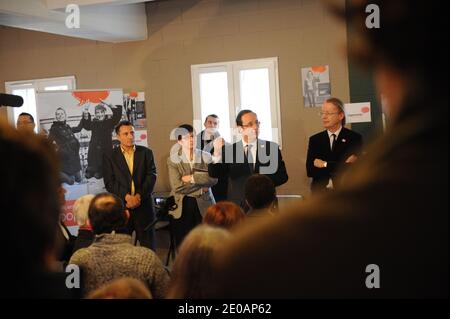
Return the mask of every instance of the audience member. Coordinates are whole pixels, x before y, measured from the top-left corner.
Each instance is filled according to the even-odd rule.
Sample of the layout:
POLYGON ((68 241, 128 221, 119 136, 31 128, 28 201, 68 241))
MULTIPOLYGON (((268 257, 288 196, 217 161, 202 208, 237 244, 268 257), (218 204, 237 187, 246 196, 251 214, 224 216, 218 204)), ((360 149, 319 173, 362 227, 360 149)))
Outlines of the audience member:
POLYGON ((275 187, 271 179, 264 175, 259 174, 255 174, 248 179, 245 185, 245 198, 248 205, 250 209, 247 213, 247 217, 255 217, 272 216, 276 212, 276 208, 277 200, 275 187))
POLYGON ((79 226, 78 233, 74 245, 72 254, 73 253, 82 248, 85 248, 91 245, 94 239, 94 235, 89 220, 88 214, 89 206, 91 202, 95 195, 91 194, 86 194, 76 200, 73 206, 73 213, 75 220, 79 226))
POLYGON ((84 295, 86 295, 109 281, 122 277, 132 277, 147 283, 153 296, 157 298, 164 298, 170 277, 156 254, 151 250, 145 247, 134 246, 131 242, 131 236, 127 234, 126 224, 130 214, 125 208, 120 198, 113 194, 103 193, 97 195, 93 198, 89 208, 89 219, 95 235, 94 241, 89 247, 81 249, 74 253, 69 263, 78 265, 83 272, 84 295))
POLYGON ((128 277, 124 277, 122 278, 116 279, 104 285, 90 293, 87 298, 90 299, 152 299, 151 293, 143 282, 134 278, 128 277))
POLYGON ((59 186, 59 166, 57 156, 53 147, 46 138, 27 132, 15 130, 6 123, 0 120, 0 155, 8 160, 8 165, 0 165, 0 175, 5 186, 0 193, 0 200, 2 205, 4 229, 0 232, 1 240, 5 244, 0 265, 0 273, 4 274, 3 288, 0 293, 0 298, 71 298, 77 295, 77 289, 68 290, 65 284, 66 273, 55 273, 57 262, 58 249, 56 241, 56 235, 58 231, 58 222, 61 210, 59 199, 57 195, 59 186))
POLYGON ((239 224, 244 220, 246 216, 241 207, 232 202, 227 201, 223 201, 209 207, 208 208, 204 217, 203 218, 203 224, 224 228, 228 230, 239 224))
POLYGON ((171 299, 197 299, 204 298, 210 295, 215 288, 212 284, 213 280, 216 275, 212 267, 213 256, 217 253, 219 247, 225 244, 230 239, 230 235, 226 229, 204 225, 199 225, 188 234, 180 246, 179 251, 172 268, 172 278, 167 297, 171 299))

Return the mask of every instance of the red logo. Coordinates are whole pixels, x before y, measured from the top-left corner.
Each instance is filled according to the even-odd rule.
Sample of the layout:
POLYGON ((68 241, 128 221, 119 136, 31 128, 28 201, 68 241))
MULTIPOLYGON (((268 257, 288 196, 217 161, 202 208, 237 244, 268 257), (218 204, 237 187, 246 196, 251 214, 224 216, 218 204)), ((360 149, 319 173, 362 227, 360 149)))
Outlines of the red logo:
POLYGON ((75 200, 67 200, 64 207, 63 208, 62 220, 64 224, 68 227, 73 226, 77 226, 73 212, 73 207, 75 200))
POLYGON ((371 109, 367 106, 365 106, 361 108, 361 112, 364 113, 368 113, 370 110, 371 109))

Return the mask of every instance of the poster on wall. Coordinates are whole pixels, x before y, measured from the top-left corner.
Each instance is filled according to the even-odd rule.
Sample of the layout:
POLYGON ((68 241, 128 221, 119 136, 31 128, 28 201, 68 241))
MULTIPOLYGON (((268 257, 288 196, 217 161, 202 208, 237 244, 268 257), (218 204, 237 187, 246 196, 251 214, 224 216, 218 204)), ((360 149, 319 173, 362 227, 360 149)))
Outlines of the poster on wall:
POLYGON ((122 118, 130 121, 133 125, 135 129, 135 144, 143 146, 148 147, 147 138, 147 119, 145 105, 145 92, 131 91, 123 95, 123 114, 122 118))
POLYGON ((64 214, 64 222, 72 233, 76 233, 78 228, 73 217, 72 208, 74 201, 85 194, 96 194, 105 191, 102 170, 102 157, 105 152, 111 152, 114 145, 118 145, 118 141, 113 138, 113 132, 115 125, 123 118, 123 91, 119 89, 109 90, 69 91, 56 91, 36 92, 38 122, 41 129, 55 145, 60 161, 60 177, 66 192, 66 204, 64 214))
POLYGON ((301 72, 303 93, 304 107, 321 107, 323 103, 326 99, 331 97, 331 86, 329 74, 329 65, 321 65, 319 66, 315 66, 302 68, 301 72))
POLYGON ((366 102, 362 103, 350 103, 344 104, 344 108, 346 119, 346 123, 358 123, 371 122, 371 103, 369 102, 366 102))

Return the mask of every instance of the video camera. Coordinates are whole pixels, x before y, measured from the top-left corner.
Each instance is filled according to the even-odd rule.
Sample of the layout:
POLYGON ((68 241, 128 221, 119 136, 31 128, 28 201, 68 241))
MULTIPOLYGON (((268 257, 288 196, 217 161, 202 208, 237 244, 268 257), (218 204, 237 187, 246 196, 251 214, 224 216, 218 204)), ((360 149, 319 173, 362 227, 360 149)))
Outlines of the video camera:
POLYGON ((178 206, 175 202, 174 196, 165 197, 161 196, 156 196, 158 197, 154 197, 154 202, 156 210, 156 214, 157 220, 164 221, 168 221, 169 219, 169 211, 171 211, 175 210, 178 206))

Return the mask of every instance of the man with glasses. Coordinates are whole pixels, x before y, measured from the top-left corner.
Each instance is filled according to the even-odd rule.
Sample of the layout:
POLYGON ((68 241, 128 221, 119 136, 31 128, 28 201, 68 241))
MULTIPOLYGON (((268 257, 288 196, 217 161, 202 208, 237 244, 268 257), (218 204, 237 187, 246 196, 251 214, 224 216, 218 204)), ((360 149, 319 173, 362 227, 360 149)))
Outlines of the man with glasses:
POLYGON ((241 110, 237 116, 236 123, 242 140, 230 145, 226 145, 221 147, 214 147, 213 164, 209 164, 209 173, 211 177, 224 178, 228 178, 227 200, 231 201, 246 209, 244 194, 244 186, 248 178, 254 174, 263 174, 269 177, 273 182, 276 187, 287 182, 288 177, 285 165, 278 144, 272 142, 259 139, 259 122, 256 114, 250 110, 241 110))
POLYGON ((319 114, 322 120, 322 123, 325 130, 310 137, 309 141, 306 166, 308 177, 312 177, 311 190, 314 193, 328 189, 332 189, 337 185, 336 172, 340 167, 349 165, 357 160, 362 148, 362 136, 355 132, 344 127, 345 123, 345 116, 342 101, 336 98, 329 98, 324 103, 319 114))

